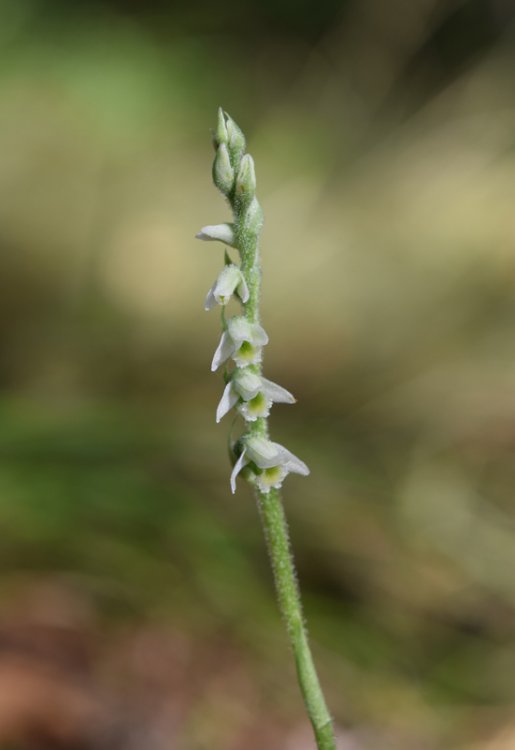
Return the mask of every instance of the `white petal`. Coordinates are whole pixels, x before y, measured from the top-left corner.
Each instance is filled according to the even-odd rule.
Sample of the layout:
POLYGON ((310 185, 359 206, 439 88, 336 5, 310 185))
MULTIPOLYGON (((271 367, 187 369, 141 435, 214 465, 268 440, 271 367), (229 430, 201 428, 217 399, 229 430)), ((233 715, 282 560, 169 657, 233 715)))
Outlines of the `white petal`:
POLYGON ((246 449, 247 453, 251 459, 260 468, 265 469, 283 465, 288 472, 296 473, 307 476, 310 472, 308 466, 282 445, 260 437, 251 437, 246 440, 246 449))
POLYGON ((262 390, 263 386, 261 377, 255 373, 251 372, 246 368, 241 368, 236 371, 233 377, 234 387, 240 396, 246 401, 247 401, 253 398, 262 390))
POLYGON ((282 451, 286 450, 281 446, 265 438, 253 436, 248 438, 245 443, 247 455, 259 468, 270 468, 284 463, 281 459, 282 451))
POLYGON ((269 342, 269 337, 263 327, 259 324, 254 324, 252 331, 252 337, 250 340, 254 345, 261 346, 265 345, 269 342))
POLYGON ((211 367, 211 371, 217 370, 219 366, 229 358, 234 351, 235 347, 234 343, 228 333, 224 331, 221 337, 220 342, 214 354, 211 367))
POLYGON ((263 377, 263 391, 267 397, 276 403, 287 403, 291 404, 296 402, 296 400, 290 392, 281 386, 263 377))
POLYGON ((289 473, 296 473, 301 475, 306 476, 310 474, 310 470, 307 465, 296 456, 285 448, 283 448, 283 464, 289 473))
POLYGON ((214 295, 214 287, 212 287, 207 294, 204 304, 204 310, 208 311, 212 309, 217 306, 217 301, 214 295))
POLYGON ((237 292, 242 302, 245 303, 248 301, 250 295, 248 287, 244 277, 241 274, 241 279, 240 283, 237 288, 237 292))
POLYGON ((244 467, 249 462, 246 456, 245 449, 240 455, 238 459, 233 468, 230 479, 231 490, 234 495, 236 488, 236 478, 240 472, 244 467))
POLYGON ((253 330, 254 326, 242 316, 235 316, 228 321, 228 331, 231 338, 238 346, 245 341, 253 342, 253 330))
POLYGON ((196 238, 206 241, 220 241, 230 246, 234 246, 235 240, 235 236, 232 224, 224 223, 226 224, 208 225, 202 228, 199 233, 196 234, 196 238))
POLYGON ((233 391, 232 382, 228 382, 226 386, 223 393, 222 397, 218 405, 216 413, 216 422, 219 423, 221 419, 225 416, 236 403, 238 400, 238 394, 233 391))
POLYGON ((213 293, 217 303, 222 305, 227 304, 241 281, 242 275, 240 270, 235 264, 231 264, 224 267, 217 279, 213 288, 213 293))

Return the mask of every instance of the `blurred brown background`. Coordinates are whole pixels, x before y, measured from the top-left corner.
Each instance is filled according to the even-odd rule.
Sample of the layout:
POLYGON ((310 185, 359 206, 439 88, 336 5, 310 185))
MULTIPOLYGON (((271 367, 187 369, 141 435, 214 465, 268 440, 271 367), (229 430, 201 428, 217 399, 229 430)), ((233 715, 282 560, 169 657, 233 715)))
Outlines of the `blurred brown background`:
POLYGON ((203 298, 222 263, 222 247, 194 242, 200 226, 229 219, 227 208, 211 184, 210 130, 220 103, 244 129, 257 164, 259 196, 265 211, 263 319, 272 339, 266 353, 266 374, 298 395, 298 406, 273 409, 273 436, 308 462, 310 479, 289 478, 285 496, 316 661, 340 732, 340 750, 515 750, 515 645, 515 459, 515 4, 509 0, 317 0, 227 0, 223 3, 110 0, 0 0, 0 750, 307 750, 313 747, 276 608, 256 508, 243 482, 235 498, 228 493, 227 425, 213 423, 222 380, 208 372, 220 321, 202 310, 203 298))

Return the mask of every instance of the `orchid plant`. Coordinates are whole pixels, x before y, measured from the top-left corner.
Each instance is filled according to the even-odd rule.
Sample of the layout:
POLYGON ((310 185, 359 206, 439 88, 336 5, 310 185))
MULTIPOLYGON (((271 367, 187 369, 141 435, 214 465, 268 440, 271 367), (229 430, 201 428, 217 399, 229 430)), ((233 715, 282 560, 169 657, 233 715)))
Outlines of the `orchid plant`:
POLYGON ((333 726, 318 679, 308 642, 286 520, 279 490, 289 472, 307 476, 310 472, 305 463, 286 448, 269 439, 268 417, 273 403, 295 403, 293 395, 283 387, 262 376, 263 347, 268 343, 268 335, 260 323, 259 310, 261 274, 259 250, 259 237, 263 222, 263 213, 256 196, 256 181, 254 161, 246 151, 246 142, 241 128, 220 108, 214 135, 215 156, 213 167, 213 181, 228 201, 233 213, 233 222, 206 226, 195 236, 204 241, 218 241, 238 251, 239 264, 233 262, 226 248, 224 266, 204 301, 206 311, 221 306, 222 335, 212 361, 212 372, 224 365, 225 388, 216 412, 217 423, 233 408, 243 418, 244 428, 241 436, 231 447, 233 467, 230 482, 232 492, 236 492, 236 480, 240 475, 254 487, 266 538, 281 612, 285 621, 296 664, 298 679, 308 714, 313 727, 318 750, 335 750, 333 726), (241 304, 242 314, 226 319, 225 306, 234 298, 241 304))

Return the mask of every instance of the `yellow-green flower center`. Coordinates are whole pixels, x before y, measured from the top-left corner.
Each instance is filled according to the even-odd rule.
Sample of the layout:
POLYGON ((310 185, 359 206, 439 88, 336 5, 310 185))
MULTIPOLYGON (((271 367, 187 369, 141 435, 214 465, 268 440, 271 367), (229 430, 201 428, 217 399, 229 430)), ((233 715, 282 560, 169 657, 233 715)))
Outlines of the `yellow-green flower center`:
POLYGON ((267 468, 263 470, 259 477, 260 482, 261 486, 269 488, 277 484, 280 484, 284 476, 284 470, 282 466, 274 466, 276 467, 267 468))
POLYGON ((257 417, 266 414, 268 405, 265 397, 263 393, 258 393, 256 396, 247 402, 247 411, 250 416, 255 416, 257 417))
POLYGON ((237 360, 243 362, 248 363, 252 363, 255 359, 257 351, 255 347, 248 341, 244 341, 241 345, 236 354, 237 360))

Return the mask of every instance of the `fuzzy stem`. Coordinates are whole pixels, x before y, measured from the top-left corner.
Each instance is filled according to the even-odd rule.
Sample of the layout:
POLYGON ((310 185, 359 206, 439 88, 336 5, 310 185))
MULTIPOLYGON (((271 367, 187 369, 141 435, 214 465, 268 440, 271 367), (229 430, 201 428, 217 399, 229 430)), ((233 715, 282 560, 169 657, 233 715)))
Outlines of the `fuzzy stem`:
POLYGON ((301 601, 289 539, 287 523, 279 491, 273 489, 267 493, 256 492, 258 504, 274 577, 279 607, 286 626, 296 665, 298 680, 308 715, 312 724, 317 744, 318 750, 335 750, 335 741, 331 718, 328 711, 313 661, 303 617, 301 601))

